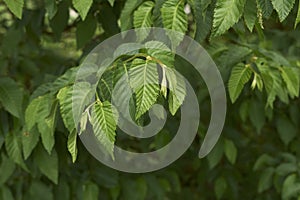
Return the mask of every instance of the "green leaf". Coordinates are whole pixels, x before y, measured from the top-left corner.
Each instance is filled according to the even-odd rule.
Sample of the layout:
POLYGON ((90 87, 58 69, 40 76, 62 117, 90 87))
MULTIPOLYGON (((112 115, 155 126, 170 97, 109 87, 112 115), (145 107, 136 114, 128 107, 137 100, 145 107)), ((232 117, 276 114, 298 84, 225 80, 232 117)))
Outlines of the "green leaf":
POLYGON ((230 163, 233 164, 235 164, 237 156, 237 149, 234 143, 230 140, 225 139, 224 148, 225 155, 230 163))
POLYGON ((246 0, 217 0, 216 6, 214 14, 213 26, 212 35, 213 37, 218 36, 224 33, 231 27, 236 23, 238 22, 243 13, 246 0))
POLYGON ((52 107, 49 116, 43 120, 39 121, 38 124, 38 129, 41 134, 42 143, 49 154, 50 155, 55 142, 54 134, 55 130, 56 120, 57 102, 52 103, 52 107))
POLYGON ((55 15, 57 13, 57 9, 56 0, 45 0, 45 8, 47 12, 49 19, 52 19, 55 15))
POLYGON ((57 184, 58 182, 58 159, 57 154, 55 150, 52 151, 51 155, 48 154, 40 144, 35 150, 34 153, 34 160, 36 164, 42 173, 47 177, 54 183, 57 184))
POLYGON ((22 154, 22 150, 20 138, 14 133, 9 133, 6 135, 5 142, 5 146, 7 153, 9 157, 10 158, 17 164, 21 166, 25 171, 28 171, 28 169, 24 162, 22 154))
POLYGON ((141 3, 143 3, 143 0, 127 0, 125 3, 124 8, 122 9, 120 17, 120 21, 121 31, 124 31, 132 28, 133 13, 136 8, 138 8, 141 3))
POLYGON ((297 133, 297 129, 293 123, 287 118, 282 116, 278 116, 277 118, 276 125, 277 130, 280 137, 282 141, 285 145, 287 145, 296 137, 297 133))
POLYGON ((246 8, 244 12, 244 17, 245 23, 250 32, 252 32, 255 24, 257 20, 257 9, 256 2, 253 0, 248 1, 250 0, 246 1, 245 8, 246 8))
POLYGON ((146 112, 147 112, 156 101, 159 94, 158 78, 158 74, 157 70, 156 63, 152 61, 139 59, 135 59, 132 64, 132 68, 130 69, 129 74, 130 84, 134 91, 136 96, 136 119, 138 119, 146 112))
POLYGON ((298 182, 296 182, 297 176, 297 174, 295 173, 290 175, 284 180, 284 182, 283 183, 281 196, 283 200, 291 199, 292 197, 296 197, 296 195, 299 195, 300 191, 300 183, 298 182))
POLYGON ((59 99, 60 108, 60 112, 64 123, 69 132, 72 132, 75 128, 75 124, 73 115, 72 102, 73 87, 71 86, 69 87, 65 87, 60 90, 57 95, 58 101, 59 99))
POLYGON ((297 68, 287 67, 282 67, 281 69, 281 73, 282 77, 285 82, 287 86, 288 91, 291 97, 291 98, 298 97, 299 95, 300 79, 299 74, 300 74, 298 69, 297 68))
POLYGON ((275 10, 277 11, 280 21, 280 22, 284 21, 292 9, 294 5, 295 1, 296 0, 271 0, 275 10))
POLYGON ((80 21, 77 26, 76 29, 76 40, 77 48, 79 49, 83 47, 87 42, 91 41, 95 33, 97 26, 97 22, 94 16, 93 15, 89 15, 86 19, 85 21, 80 21))
POLYGON ((51 186, 48 186, 44 184, 44 183, 40 181, 34 181, 36 180, 32 181, 31 186, 30 184, 28 195, 29 195, 28 199, 38 199, 49 200, 53 200, 53 195, 52 191, 51 186))
POLYGON ((6 200, 14 200, 14 198, 11 191, 8 187, 4 185, 4 187, 3 185, 0 189, 1 193, 0 192, 1 196, 0 195, 1 199, 6 200))
POLYGON ((270 167, 266 169, 265 169, 262 173, 259 179, 258 188, 258 192, 261 193, 265 191, 271 187, 272 185, 272 181, 274 172, 275 172, 274 168, 270 167))
POLYGON ((1 185, 8 181, 10 176, 12 175, 15 169, 15 165, 14 162, 9 159, 2 153, 1 155, 2 161, 0 167, 1 174, 0 179, 0 185, 1 185))
POLYGON ((256 0, 257 4, 258 11, 259 10, 261 10, 262 14, 265 18, 269 18, 271 15, 273 11, 273 7, 271 1, 272 0, 256 0))
POLYGON ((174 53, 172 53, 169 47, 163 43, 158 41, 150 41, 145 43, 145 47, 147 50, 148 55, 155 58, 168 67, 173 68, 174 68, 174 61, 175 57, 174 53))
POLYGON ((264 125, 266 120, 265 117, 265 111, 264 107, 265 107, 263 102, 257 99, 252 99, 250 102, 250 108, 249 117, 251 122, 254 126, 255 127, 258 134, 259 134, 264 125))
POLYGON ((297 26, 300 21, 300 1, 299 1, 297 16, 295 22, 294 28, 296 29, 297 26))
POLYGON ((18 85, 15 81, 10 78, 6 77, 2 77, 4 78, 0 78, 0 101, 4 108, 10 113, 16 117, 20 118, 22 115, 23 94, 23 91, 18 85))
POLYGON ((264 60, 258 60, 257 59, 256 64, 261 74, 262 79, 265 86, 266 91, 268 95, 267 102, 267 106, 269 106, 272 108, 273 108, 273 104, 276 98, 276 96, 280 96, 280 93, 281 95, 283 89, 281 85, 282 85, 282 81, 279 73, 276 72, 278 71, 271 70, 269 66, 265 64, 268 61, 264 60))
POLYGON ((108 0, 108 1, 112 8, 114 6, 115 0, 108 0))
POLYGON ((54 33, 56 39, 59 40, 61 36, 61 35, 65 28, 68 24, 69 16, 69 6, 68 1, 61 1, 58 5, 57 12, 54 17, 50 20, 50 25, 54 33))
POLYGON ((73 92, 72 103, 73 103, 72 107, 76 108, 78 108, 73 110, 73 114, 74 120, 76 127, 80 123, 84 109, 89 103, 91 103, 94 92, 95 91, 91 84, 87 82, 77 82, 73 87, 73 92))
POLYGON ((276 161, 275 158, 274 158, 267 154, 262 154, 256 161, 253 168, 254 171, 260 170, 261 169, 266 167, 264 166, 268 166, 274 164, 275 164, 276 161))
POLYGON ((222 66, 227 67, 231 67, 243 61, 248 55, 252 53, 252 51, 250 48, 238 45, 228 45, 228 50, 221 54, 221 55, 218 59, 218 60, 222 66))
POLYGON ((298 167, 296 163, 284 163, 280 164, 278 167, 277 165, 276 172, 277 174, 281 176, 286 176, 294 172, 297 172, 298 167))
MULTIPOLYGON (((148 184, 150 188, 151 187, 150 184, 152 184, 160 189, 161 189, 160 185, 155 176, 148 178, 152 178, 152 183, 148 183, 146 182, 144 177, 140 176, 142 177, 140 177, 136 179, 123 179, 121 184, 122 188, 123 189, 121 194, 124 199, 137 200, 142 199, 146 199, 148 184), (130 192, 131 190, 135 191, 137 192, 130 192)), ((154 195, 157 191, 157 188, 153 187, 151 191, 154 195)), ((161 198, 152 198, 155 199, 163 199, 161 198)))
POLYGON ((114 153, 115 134, 116 136, 115 130, 116 132, 116 114, 110 102, 106 101, 102 103, 101 102, 97 102, 92 108, 91 118, 90 121, 93 127, 94 133, 96 137, 100 143, 104 148, 111 156, 113 158, 114 158, 113 151, 114 153))
POLYGON ((22 17, 22 13, 24 4, 24 0, 4 0, 4 1, 10 10, 17 18, 21 19, 22 17))
POLYGON ((99 198, 99 191, 98 187, 95 183, 89 182, 83 185, 83 199, 86 200, 98 200, 99 198))
POLYGON ((166 32, 167 34, 170 38, 172 42, 172 48, 173 48, 179 45, 183 38, 185 33, 186 33, 188 24, 186 12, 185 14, 184 9, 184 1, 178 0, 166 0, 161 9, 162 20, 164 27, 164 28, 168 29, 182 33, 183 34, 180 34, 172 32, 166 32))
POLYGON ((224 150, 224 144, 223 140, 219 140, 215 146, 210 153, 209 153, 207 157, 209 166, 209 169, 213 169, 221 160, 223 156, 224 150))
MULTIPOLYGON (((154 3, 151 1, 145 1, 134 13, 134 18, 133 20, 134 28, 146 28, 151 27, 152 23, 153 25, 152 16, 152 11, 154 7, 154 3)), ((148 36, 149 32, 150 31, 144 30, 140 30, 142 31, 138 31, 137 34, 138 41, 142 41, 148 36)))
POLYGON ((35 126, 30 131, 26 132, 22 135, 22 144, 24 159, 26 160, 31 154, 33 150, 36 146, 38 143, 40 134, 35 126))
POLYGON ((213 6, 209 6, 209 4, 212 2, 208 1, 200 1, 196 0, 198 1, 194 1, 194 6, 191 7, 194 9, 194 16, 196 24, 195 40, 199 42, 203 41, 207 36, 211 30, 212 23, 213 19, 213 6))
POLYGON ((165 74, 166 78, 169 88, 168 102, 169 104, 169 110, 172 115, 174 115, 182 104, 185 98, 186 94, 186 87, 184 77, 178 73, 178 72, 173 69, 166 67, 162 67, 163 70, 165 70, 165 74))
POLYGON ((225 177, 219 177, 215 182, 214 189, 217 199, 222 199, 224 193, 227 187, 227 183, 225 179, 223 178, 225 177))
POLYGON ((69 134, 68 139, 68 143, 67 141, 68 145, 67 143, 68 147, 68 150, 70 153, 72 157, 72 162, 74 163, 76 160, 78 151, 77 148, 77 135, 78 135, 76 131, 74 130, 69 134))
POLYGON ((249 66, 240 64, 238 65, 236 65, 232 70, 228 85, 230 100, 231 98, 232 103, 234 103, 240 94, 244 86, 250 79, 253 72, 252 71, 249 66))
POLYGON ((25 121, 27 130, 31 130, 35 124, 36 124, 40 121, 42 121, 49 115, 51 107, 51 95, 47 94, 48 95, 40 96, 37 98, 32 100, 26 109, 25 114, 25 121))
POLYGON ((78 11, 80 16, 81 16, 82 20, 86 20, 85 19, 92 5, 93 1, 94 0, 72 0, 73 5, 76 10, 78 11))

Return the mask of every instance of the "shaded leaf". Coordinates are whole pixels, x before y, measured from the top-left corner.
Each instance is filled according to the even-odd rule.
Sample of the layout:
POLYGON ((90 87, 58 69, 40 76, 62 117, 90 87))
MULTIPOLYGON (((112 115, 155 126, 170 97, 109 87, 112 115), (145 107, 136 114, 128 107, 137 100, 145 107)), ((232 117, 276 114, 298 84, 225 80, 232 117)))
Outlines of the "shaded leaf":
POLYGON ((13 79, 6 77, 2 77, 4 78, 0 78, 0 101, 4 108, 10 113, 16 117, 20 118, 22 115, 23 94, 23 91, 13 79))
POLYGON ((57 184, 58 182, 58 159, 57 154, 55 150, 52 151, 51 155, 48 154, 41 145, 39 145, 34 152, 34 160, 41 172, 47 177, 54 183, 57 184))

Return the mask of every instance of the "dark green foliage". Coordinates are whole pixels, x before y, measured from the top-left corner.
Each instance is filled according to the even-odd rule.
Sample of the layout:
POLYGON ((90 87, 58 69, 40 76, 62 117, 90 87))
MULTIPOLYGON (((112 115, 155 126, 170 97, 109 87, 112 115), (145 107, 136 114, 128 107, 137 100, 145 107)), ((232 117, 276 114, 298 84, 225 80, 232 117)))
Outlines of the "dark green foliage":
MULTIPOLYGON (((3 0, 0 6, 0 199, 9 200, 34 199, 129 199, 295 199, 300 197, 300 102, 299 98, 300 76, 300 41, 299 37, 300 7, 298 0, 120 0, 47 0, 43 1, 3 0), (90 50, 105 39, 124 30, 153 26, 163 27, 187 34, 203 45, 217 64, 223 78, 228 94, 228 107, 227 118, 221 138, 211 153, 201 161, 197 156, 210 120, 210 100, 204 81, 187 62, 169 52, 167 45, 153 41, 147 43, 141 50, 118 57, 104 73, 97 87, 98 96, 92 104, 86 105, 92 99, 93 87, 90 83, 80 81, 78 94, 72 94, 76 74, 79 65, 90 50), (96 161, 83 146, 77 135, 92 127, 101 146, 113 159, 113 143, 117 144, 126 149, 138 152, 145 152, 161 148, 173 138, 180 121, 179 109, 185 98, 185 84, 174 70, 178 70, 192 85, 198 97, 201 111, 201 118, 197 136, 193 144, 181 158, 167 168, 152 173, 131 175, 113 170, 96 161), (153 138, 140 140, 125 136, 117 127, 117 117, 111 102, 111 91, 124 74, 134 94, 130 100, 130 115, 139 124, 148 124, 148 111, 154 103, 161 103, 168 112, 167 122, 163 130, 153 138), (74 117, 72 110, 72 95, 79 111, 74 117), (142 85, 145 80, 152 81, 151 85, 142 85), (146 49, 159 46, 160 50, 146 49)), ((182 35, 171 35, 175 47, 182 41, 182 35)), ((136 36, 141 41, 148 37, 149 31, 143 31, 136 36)), ((126 51, 125 45, 117 51, 126 51)))

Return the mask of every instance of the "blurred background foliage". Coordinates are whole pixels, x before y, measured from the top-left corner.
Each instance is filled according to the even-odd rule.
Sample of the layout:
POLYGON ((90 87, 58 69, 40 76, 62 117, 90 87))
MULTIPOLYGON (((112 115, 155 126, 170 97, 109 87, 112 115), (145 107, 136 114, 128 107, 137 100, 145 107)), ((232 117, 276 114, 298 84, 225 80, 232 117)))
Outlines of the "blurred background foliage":
MULTIPOLYGON (((146 6, 143 0, 25 0, 0 0, 0 178, 0 199, 6 200, 37 199, 124 199, 128 200, 149 199, 289 199, 300 198, 300 102, 299 98, 300 60, 300 30, 297 24, 300 20, 299 1, 291 0, 186 0, 157 0, 146 6), (155 26, 168 28, 186 33, 205 47, 218 66, 221 73, 228 92, 228 109, 226 122, 221 138, 211 153, 205 159, 199 159, 197 155, 210 120, 210 99, 204 81, 186 61, 176 57, 175 68, 184 75, 194 88, 198 97, 201 115, 200 125, 197 136, 193 144, 183 156, 171 165, 159 171, 145 174, 129 174, 116 171, 103 165, 92 157, 77 138, 78 158, 73 164, 68 148, 68 138, 70 134, 57 110, 53 131, 43 132, 35 127, 28 132, 25 125, 25 111, 30 103, 42 94, 57 93, 63 86, 55 84, 65 80, 64 84, 68 86, 70 77, 68 73, 82 62, 86 54, 103 40, 121 31, 145 26, 155 26), (134 16, 144 11, 150 4, 150 21, 142 25, 137 23, 134 16), (169 25, 167 10, 173 11, 175 26, 169 25)), ((158 148, 168 143, 177 129, 180 116, 176 116, 168 121, 162 133, 147 141, 124 138, 117 139, 117 143, 126 141, 128 145, 140 150, 158 148)), ((52 103, 58 101, 52 98, 52 103)))

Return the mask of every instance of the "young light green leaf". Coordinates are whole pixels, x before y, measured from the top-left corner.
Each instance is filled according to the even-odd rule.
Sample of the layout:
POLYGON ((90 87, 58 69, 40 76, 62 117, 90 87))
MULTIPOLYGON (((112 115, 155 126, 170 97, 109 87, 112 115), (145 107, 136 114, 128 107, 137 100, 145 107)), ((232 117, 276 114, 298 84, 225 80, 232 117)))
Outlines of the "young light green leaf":
POLYGON ((57 95, 58 101, 59 99, 60 108, 60 112, 64 123, 69 132, 72 132, 75 128, 75 124, 73 116, 72 107, 72 97, 73 87, 69 86, 71 87, 65 87, 60 90, 57 95))
POLYGON ((74 7, 79 13, 82 19, 82 20, 86 20, 85 19, 92 5, 93 1, 94 0, 72 0, 72 1, 74 7))
POLYGON ((238 65, 236 65, 232 70, 228 85, 229 93, 232 103, 234 103, 240 94, 244 86, 250 79, 253 72, 252 71, 249 66, 240 64, 238 65))
POLYGON ((244 12, 244 17, 245 23, 250 32, 252 32, 252 31, 257 20, 257 10, 256 1, 252 0, 250 1, 246 1, 245 8, 246 8, 244 12))
POLYGON ((230 140, 225 139, 224 148, 225 155, 230 163, 233 164, 235 164, 237 155, 237 149, 234 143, 230 140))
POLYGON ((14 116, 20 118, 22 114, 23 95, 23 91, 13 79, 6 77, 2 77, 4 78, 0 78, 0 101, 4 108, 10 113, 14 116))
POLYGON ((34 148, 35 148, 38 143, 40 135, 39 131, 38 131, 36 126, 35 126, 29 131, 25 132, 22 136, 22 146, 24 158, 26 160, 31 154, 34 148))
POLYGON ((213 26, 212 35, 213 37, 218 36, 224 33, 231 27, 236 23, 237 23, 243 13, 246 0, 217 0, 216 6, 214 14, 213 26))
POLYGON ((282 67, 281 70, 281 74, 283 79, 287 86, 288 91, 291 97, 291 98, 298 97, 299 95, 300 80, 299 73, 299 69, 290 67, 282 67))
MULTIPOLYGON (((153 24, 152 17, 152 12, 154 5, 155 4, 151 1, 146 1, 134 12, 134 16, 133 20, 134 28, 149 28, 153 24)), ((148 36, 149 32, 148 30, 142 30, 137 32, 138 41, 142 41, 148 36)))
POLYGON ((44 148, 40 145, 35 149, 34 154, 34 160, 41 172, 47 177, 54 183, 57 184, 58 182, 58 159, 57 154, 55 150, 54 149, 50 155, 44 150, 44 148))
POLYGON ((83 113, 80 121, 80 126, 79 135, 85 131, 86 129, 86 127, 88 119, 88 112, 90 111, 87 111, 83 113))
POLYGON ((174 115, 182 104, 185 98, 186 94, 186 86, 185 84, 184 77, 178 73, 178 72, 173 69, 166 67, 164 67, 167 81, 169 88, 168 102, 169 104, 169 110, 172 115, 174 115))
POLYGON ((132 67, 129 72, 130 85, 134 91, 136 96, 136 119, 138 119, 147 111, 148 111, 155 102, 159 94, 158 78, 158 74, 156 64, 155 62, 149 60, 135 59, 132 64, 132 67))
POLYGON ((185 12, 184 11, 184 1, 178 0, 166 0, 161 9, 162 20, 164 27, 164 28, 168 29, 182 33, 183 34, 179 34, 172 32, 168 32, 167 30, 167 34, 170 38, 172 42, 172 48, 173 48, 179 45, 179 44, 182 40, 187 29, 188 22, 187 21, 187 16, 185 12))
POLYGON ((280 22, 284 21, 292 9, 294 5, 295 1, 296 0, 271 0, 275 10, 277 11, 280 21, 280 22))
POLYGON ((72 157, 72 162, 74 163, 76 160, 78 151, 77 148, 77 135, 78 135, 76 131, 77 130, 73 130, 69 135, 68 138, 67 147, 68 145, 68 150, 70 153, 72 157))
POLYGON ((168 67, 173 68, 174 68, 174 61, 175 57, 174 53, 172 53, 170 48, 168 46, 161 42, 157 41, 150 41, 145 43, 145 48, 147 49, 147 53, 152 57, 153 57, 158 60, 162 63, 168 67))
POLYGON ((108 1, 112 8, 114 6, 115 0, 108 0, 108 1))
POLYGON ((114 158, 113 151, 114 153, 114 148, 116 124, 116 115, 110 102, 106 101, 104 102, 97 102, 92 108, 91 116, 90 121, 93 127, 94 133, 96 137, 100 143, 109 154, 112 158, 114 158))
POLYGON ((22 13, 24 4, 24 0, 4 0, 4 1, 10 10, 17 18, 21 19, 22 17, 22 13))

